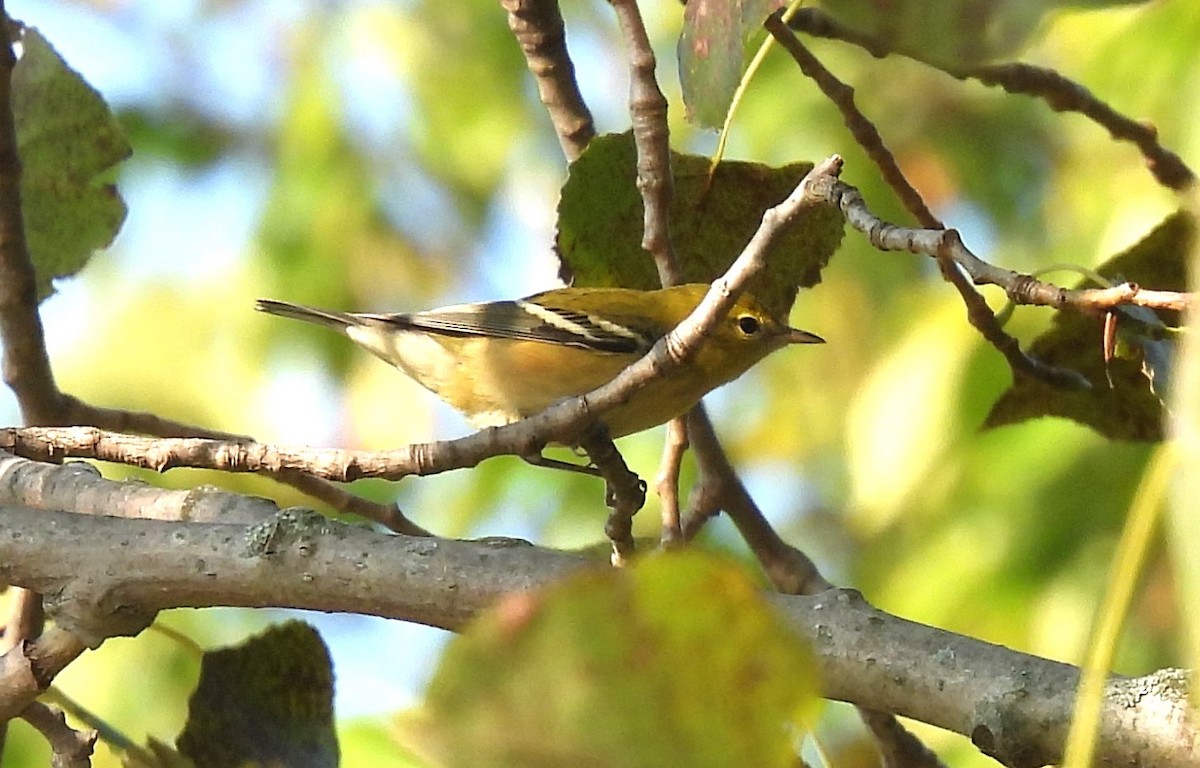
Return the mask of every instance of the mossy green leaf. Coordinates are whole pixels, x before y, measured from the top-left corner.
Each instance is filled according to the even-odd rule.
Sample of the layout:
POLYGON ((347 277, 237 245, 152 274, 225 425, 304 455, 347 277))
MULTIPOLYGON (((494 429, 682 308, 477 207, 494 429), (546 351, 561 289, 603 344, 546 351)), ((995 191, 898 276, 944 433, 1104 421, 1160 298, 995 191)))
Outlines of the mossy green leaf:
MULTIPOLYGON (((660 285, 653 260, 641 247, 643 227, 643 204, 636 186, 636 150, 630 133, 597 137, 571 168, 559 202, 557 244, 563 273, 580 286, 617 286, 652 290, 660 285)), ((709 158, 672 152, 675 193, 670 212, 672 238, 686 282, 710 282, 724 273, 757 230, 764 212, 786 198, 813 165, 801 162, 777 168, 756 163, 722 161, 709 180, 709 158)), ((791 307, 799 288, 816 284, 825 265, 841 240, 844 224, 839 210, 821 206, 805 210, 776 243, 765 268, 748 286, 768 310, 783 317, 791 307)))
POLYGON ((427 692, 425 706, 400 721, 407 740, 438 765, 480 768, 547 766, 643 766, 684 765, 697 768, 737 765, 794 766, 794 747, 803 723, 810 722, 820 704, 814 659, 804 644, 768 606, 759 591, 736 565, 693 552, 647 557, 626 569, 588 572, 541 594, 517 596, 501 604, 451 644, 427 692))
MULTIPOLYGON (((1050 329, 1029 346, 1030 354, 1050 364, 1080 372, 1093 386, 1088 390, 1068 390, 1026 377, 1016 380, 993 405, 984 426, 995 427, 1045 416, 1059 416, 1082 423, 1115 440, 1160 441, 1164 434, 1163 396, 1169 382, 1177 342, 1167 328, 1180 325, 1178 313, 1123 306, 1117 313, 1119 352, 1109 363, 1104 360, 1102 334, 1104 319, 1066 310, 1057 314, 1050 329)), ((1196 235, 1196 223, 1187 213, 1177 211, 1138 242, 1100 267, 1096 272, 1113 281, 1131 281, 1147 288, 1171 291, 1186 291, 1186 256, 1196 235)), ((1079 287, 1097 287, 1091 282, 1079 287)))
POLYGON ((301 768, 324 768, 337 765, 339 752, 333 722, 333 677, 329 652, 315 629, 303 622, 291 621, 271 628, 236 647, 209 652, 203 658, 199 683, 189 702, 188 722, 176 742, 178 750, 202 768, 238 768, 254 765, 283 765, 301 768))
POLYGON ((22 54, 12 75, 13 111, 20 160, 22 165, 21 194, 26 238, 37 275, 40 299, 53 293, 52 280, 79 272, 96 250, 109 246, 124 221, 127 209, 112 180, 115 166, 131 155, 131 147, 102 97, 76 72, 71 69, 36 28, 25 28, 21 37, 22 54))

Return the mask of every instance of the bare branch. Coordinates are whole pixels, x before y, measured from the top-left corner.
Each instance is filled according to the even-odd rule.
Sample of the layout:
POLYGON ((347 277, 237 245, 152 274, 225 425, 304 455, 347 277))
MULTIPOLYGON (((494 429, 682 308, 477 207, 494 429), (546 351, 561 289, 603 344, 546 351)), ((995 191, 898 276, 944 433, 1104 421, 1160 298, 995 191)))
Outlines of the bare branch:
MULTIPOLYGON (((664 286, 679 284, 684 278, 670 233, 670 209, 674 194, 674 178, 671 162, 669 141, 668 104, 656 81, 656 59, 647 35, 636 0, 610 0, 629 48, 630 70, 630 91, 629 106, 637 155, 637 185, 643 201, 643 233, 642 246, 654 259, 660 282, 664 286)), ((662 544, 666 546, 682 538, 678 515, 678 468, 688 441, 685 420, 677 418, 670 423, 659 475, 656 485, 663 504, 663 529, 662 544)))
POLYGON ((1092 120, 1109 132, 1113 139, 1132 142, 1145 158, 1147 168, 1160 184, 1175 191, 1182 191, 1195 184, 1196 176, 1180 156, 1161 145, 1154 125, 1137 121, 1123 115, 1098 98, 1086 88, 1053 70, 1018 62, 945 71, 958 79, 976 79, 988 86, 996 85, 1010 93, 1027 95, 1042 99, 1056 112, 1076 112, 1092 120))
POLYGON ((620 27, 629 46, 630 70, 630 110, 634 139, 637 150, 637 185, 643 201, 644 217, 642 247, 654 257, 662 286, 678 285, 683 279, 670 235, 670 206, 674 193, 674 181, 670 162, 669 129, 667 119, 668 104, 656 81, 656 60, 646 32, 636 0, 610 0, 616 12, 620 27))
POLYGON ((535 78, 540 98, 550 117, 567 160, 574 161, 583 151, 595 135, 593 118, 579 90, 572 62, 567 51, 564 24, 557 0, 500 0, 508 16, 508 24, 525 56, 528 69, 535 78))
POLYGON ((1067 289, 1025 274, 995 266, 977 256, 965 246, 956 230, 931 228, 917 229, 899 226, 883 221, 871 212, 857 189, 836 179, 827 186, 814 186, 815 193, 842 210, 849 224, 867 236, 872 245, 882 250, 902 250, 937 258, 944 249, 947 258, 962 268, 976 285, 999 285, 1014 303, 1072 309, 1089 313, 1104 312, 1126 305, 1176 311, 1196 306, 1196 294, 1183 292, 1146 290, 1135 284, 1125 283, 1107 288, 1087 289, 1067 289))
MULTIPOLYGON (((94 426, 108 431, 132 433, 170 438, 203 438, 222 441, 251 442, 251 437, 178 422, 152 413, 99 407, 82 401, 71 395, 63 394, 64 411, 62 423, 83 426, 94 426)), ((360 497, 326 480, 301 472, 285 470, 277 473, 267 473, 274 479, 328 505, 339 512, 355 514, 379 524, 398 533, 409 535, 430 535, 428 531, 409 520, 396 504, 383 504, 360 497)))
MULTIPOLYGON (((16 716, 47 688, 55 677, 70 663, 86 650, 86 645, 68 631, 58 627, 52 627, 35 641, 23 643, 9 650, 0 657, 0 722, 6 722, 16 716)), ((98 523, 103 524, 101 518, 94 518, 98 523)))
POLYGON ((883 250, 908 250, 937 258, 942 276, 956 288, 966 305, 969 321, 1005 357, 1014 373, 1032 376, 1064 387, 1087 388, 1089 383, 1076 372, 1056 368, 1026 354, 1016 339, 1004 331, 985 301, 971 285, 994 284, 1003 287, 1012 302, 1072 308, 1092 312, 1108 310, 1125 303, 1156 308, 1179 309, 1193 303, 1192 295, 1165 291, 1144 291, 1131 283, 1104 289, 1068 290, 985 262, 966 249, 956 231, 944 229, 899 169, 873 125, 856 109, 852 90, 829 73, 795 37, 777 13, 768 18, 766 27, 797 61, 803 71, 826 93, 842 112, 846 125, 880 167, 884 176, 905 205, 925 229, 917 230, 890 225, 871 214, 856 189, 839 182, 822 188, 843 211, 851 225, 866 234, 874 246, 883 250))
POLYGON ((664 441, 663 455, 655 483, 655 489, 659 497, 662 511, 661 546, 668 548, 682 544, 684 540, 681 524, 679 501, 679 478, 684 455, 689 445, 686 416, 671 420, 667 425, 664 441))
POLYGON ((88 768, 91 764, 90 758, 98 735, 94 730, 83 732, 74 729, 67 725, 64 713, 40 702, 34 701, 22 711, 20 716, 44 736, 52 748, 52 768, 88 768))
MULTIPOLYGON (((60 424, 61 400, 45 345, 44 332, 38 312, 38 299, 35 274, 25 235, 20 194, 21 164, 18 154, 12 106, 12 76, 16 61, 7 33, 0 42, 0 344, 3 348, 3 379, 16 395, 25 424, 60 424)), ((8 30, 7 15, 0 1, 0 20, 8 30)))
MULTIPOLYGON (((1010 93, 1027 95, 1042 99, 1056 112, 1078 112, 1106 129, 1114 139, 1128 141, 1135 144, 1146 160, 1147 167, 1160 184, 1176 191, 1184 190, 1195 183, 1195 174, 1178 155, 1162 146, 1152 125, 1134 120, 1120 113, 1091 93, 1087 88, 1052 70, 1018 62, 974 67, 940 69, 959 80, 975 79, 986 85, 996 85, 1010 93)), ((891 53, 886 42, 851 30, 818 9, 802 8, 788 21, 791 27, 815 36, 841 40, 864 48, 881 59, 891 53)))
MULTIPOLYGON (((286 510, 269 523, 250 526, 104 518, 5 505, 0 512, 20 536, 0 535, 0 578, 59 598, 50 608, 59 624, 94 644, 127 626, 126 616, 146 616, 170 606, 270 606, 367 613, 455 629, 503 595, 546 586, 587 565, 579 557, 516 542, 483 544, 386 535, 335 523, 303 510, 286 510)), ((908 621, 874 610, 853 591, 831 591, 813 596, 767 596, 815 651, 829 697, 904 715, 971 736, 979 747, 1006 765, 1026 767, 1056 762, 1065 735, 1078 678, 1077 669, 908 621)), ((1109 764, 1144 764, 1169 767, 1195 765, 1200 734, 1187 713, 1186 676, 1165 672, 1153 677, 1109 683, 1100 753, 1109 764)), ((17 703, 5 697, 11 689, 0 676, 0 712, 17 703)))
POLYGON ((794 35, 782 17, 782 10, 778 10, 766 19, 764 27, 795 60, 803 74, 814 82, 825 96, 837 107, 849 132, 879 169, 884 179, 897 195, 903 205, 924 227, 941 227, 940 223, 927 206, 919 192, 913 187, 901 170, 893 154, 886 145, 874 124, 858 108, 854 99, 854 89, 833 75, 794 35))
POLYGON ((57 624, 94 647, 110 636, 137 634, 157 611, 169 607, 233 606, 238 607, 299 607, 391 617, 447 629, 459 629, 479 610, 503 595, 540 586, 594 561, 539 549, 522 541, 494 539, 472 542, 384 534, 335 522, 305 508, 284 509, 269 521, 253 525, 105 518, 2 505, 0 511, 22 535, 0 537, 0 574, 12 583, 31 586, 56 597, 46 605, 57 624))
MULTIPOLYGON (((942 225, 925 203, 921 196, 904 175, 873 124, 858 109, 854 102, 854 91, 835 77, 797 40, 778 11, 766 19, 765 26, 795 59, 803 72, 814 81, 838 108, 852 134, 880 169, 883 176, 909 212, 925 227, 941 229, 942 225)), ((1006 333, 984 300, 956 269, 948 267, 947 262, 939 260, 942 275, 960 294, 967 309, 968 320, 1006 359, 1014 373, 1033 376, 1056 383, 1070 381, 1077 384, 1078 380, 1025 354, 1016 339, 1006 333)))
POLYGON ((644 504, 646 487, 644 482, 630 470, 604 427, 598 423, 590 428, 579 444, 604 479, 606 486, 606 502, 611 511, 605 526, 605 532, 613 547, 611 561, 614 566, 624 566, 634 554, 635 544, 632 534, 632 519, 644 504))
POLYGON ((694 409, 689 416, 689 431, 701 470, 701 486, 693 495, 693 504, 698 507, 689 514, 686 532, 693 535, 701 520, 721 510, 726 512, 766 573, 775 589, 784 594, 818 594, 834 587, 822 576, 814 563, 801 551, 787 544, 771 526, 737 475, 720 444, 706 415, 702 410, 694 409))
POLYGON ((81 462, 51 464, 32 461, 0 453, 0 503, 51 509, 69 509, 80 514, 201 522, 257 523, 271 518, 279 509, 269 500, 231 493, 208 487, 199 487, 188 490, 166 490, 132 480, 118 482, 103 478, 92 465, 81 462))

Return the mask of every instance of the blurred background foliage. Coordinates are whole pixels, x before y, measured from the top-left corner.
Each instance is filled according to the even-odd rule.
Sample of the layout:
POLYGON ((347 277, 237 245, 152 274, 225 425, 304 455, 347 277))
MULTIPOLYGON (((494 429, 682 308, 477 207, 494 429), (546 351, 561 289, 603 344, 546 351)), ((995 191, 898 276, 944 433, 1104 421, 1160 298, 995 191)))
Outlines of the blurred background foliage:
MULTIPOLYGON (((464 434, 465 424, 405 378, 331 334, 255 314, 252 300, 263 296, 357 310, 402 310, 521 295, 554 285, 553 217, 565 163, 497 2, 196 0, 185 2, 12 0, 9 13, 35 27, 110 101, 135 149, 118 178, 130 215, 117 242, 43 305, 52 356, 62 388, 99 405, 135 408, 272 442, 374 448, 464 434)), ((967 325, 961 303, 929 261, 873 251, 851 231, 817 287, 802 292, 791 320, 831 343, 779 354, 708 400, 720 433, 756 497, 788 540, 812 554, 832 581, 857 588, 886 611, 1052 658, 1079 661, 1116 535, 1151 448, 1106 440, 1071 422, 1046 419, 984 432, 980 424, 1010 378, 1005 364, 967 325)), ((1078 116, 1055 114, 1040 103, 948 77, 915 62, 814 40, 813 51, 846 81, 935 211, 987 259, 1020 271, 1066 261, 1093 268, 1140 237, 1174 208, 1172 196, 1155 185, 1134 150, 1078 116)), ((1127 9, 1051 12, 1020 57, 1074 77, 1118 109, 1156 123, 1166 144, 1200 167, 1200 5, 1192 0, 1160 0, 1127 9)), ((603 501, 597 484, 497 458, 472 471, 391 484, 364 482, 355 490, 398 503, 420 524, 446 536, 512 535, 559 547, 585 546, 602 538, 603 501)), ((399 765, 384 716, 411 703, 433 670, 442 633, 350 615, 314 618, 334 654, 344 764, 399 765)), ((908 221, 827 103, 784 55, 775 53, 750 91, 732 135, 731 157, 778 164, 844 154, 847 178, 885 219, 908 221)), ((195 655, 154 633, 109 642, 68 668, 58 681, 65 691, 133 737, 174 740, 199 669, 195 655)), ((603 132, 626 130, 624 49, 607 4, 597 0, 563 0, 563 11, 582 89, 603 132)), ((1117 672, 1135 674, 1183 661, 1166 550, 1153 559, 1118 657, 1117 672)), ((674 2, 643 3, 671 111, 673 144, 679 151, 711 152, 715 138, 685 125, 673 55, 683 8, 674 2)), ((272 612, 170 611, 160 619, 206 647, 236 641, 277 617, 272 612)), ((858 765, 867 750, 850 708, 830 707, 820 733, 840 766, 858 765)), ((307 500, 266 480, 176 470, 151 482, 182 486, 208 482, 298 505, 307 500)), ((46 749, 23 723, 11 726, 5 765, 45 765, 46 749)), ((658 431, 623 440, 625 456, 643 477, 654 477, 662 437, 658 431)), ((954 766, 992 765, 962 738, 917 729, 954 766)), ((1021 309, 1008 327, 1027 341, 1048 326, 1050 310, 1021 309)), ((730 525, 719 520, 705 533, 705 545, 745 556, 730 525)), ((654 500, 639 516, 639 535, 658 531, 654 500)), ((0 418, 17 424, 16 405, 0 392, 0 418)), ((117 764, 102 746, 98 766, 117 764)))

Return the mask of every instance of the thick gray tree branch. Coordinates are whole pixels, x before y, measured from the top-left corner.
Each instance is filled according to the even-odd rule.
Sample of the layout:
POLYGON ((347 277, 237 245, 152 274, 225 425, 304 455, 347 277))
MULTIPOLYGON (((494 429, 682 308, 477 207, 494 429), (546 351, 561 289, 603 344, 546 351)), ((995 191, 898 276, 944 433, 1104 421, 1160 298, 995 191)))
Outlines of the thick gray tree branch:
MULTIPOLYGON (((140 631, 159 609, 183 606, 285 607, 365 613, 456 630, 503 595, 547 586, 590 564, 580 557, 513 541, 470 542, 388 535, 333 522, 306 510, 288 509, 261 523, 206 523, 110 518, 0 503, 0 579, 47 594, 47 609, 60 626, 95 646, 111 635, 140 631)), ((855 591, 832 591, 814 596, 767 596, 817 654, 829 697, 911 717, 968 735, 984 751, 1010 766, 1039 766, 1057 760, 1071 712, 1078 671, 1071 667, 901 619, 871 608, 855 591)), ((1108 765, 1195 766, 1200 733, 1188 715, 1185 676, 1165 671, 1149 678, 1112 681, 1106 699, 1100 752, 1108 765)), ((0 678, 0 696, 29 691, 0 678)), ((21 708, 25 702, 0 699, 0 712, 21 708)))

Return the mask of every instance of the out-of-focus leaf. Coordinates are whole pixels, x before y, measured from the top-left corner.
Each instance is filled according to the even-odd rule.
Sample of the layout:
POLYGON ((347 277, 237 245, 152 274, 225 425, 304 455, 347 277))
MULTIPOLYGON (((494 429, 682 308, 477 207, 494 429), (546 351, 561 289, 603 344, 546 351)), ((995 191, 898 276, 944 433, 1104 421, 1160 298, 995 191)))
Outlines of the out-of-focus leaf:
POLYGON ((979 0, 967 3, 962 0, 823 0, 818 5, 831 16, 858 33, 873 38, 879 49, 902 53, 916 59, 951 69, 990 61, 1013 54, 1025 44, 1046 14, 1063 5, 1100 7, 1138 3, 1146 0, 979 0))
MULTIPOLYGON (((636 152, 630 133, 597 137, 573 165, 560 197, 557 243, 563 273, 579 286, 619 286, 649 290, 660 286, 653 259, 640 247, 643 229, 643 204, 635 183, 636 152)), ((675 194, 670 213, 672 238, 687 282, 710 282, 724 273, 755 232, 766 209, 784 200, 812 165, 798 162, 778 169, 755 163, 725 161, 719 165, 706 194, 709 160, 705 157, 672 153, 672 166, 675 176, 675 194)), ((777 243, 764 270, 748 286, 767 309, 783 317, 790 308, 799 288, 817 284, 821 271, 842 239, 842 215, 834 208, 820 207, 806 210, 777 243)))
POLYGON ((388 29, 392 51, 412 85, 415 101, 413 133, 420 163, 455 195, 461 212, 474 222, 482 221, 491 197, 515 148, 535 130, 522 93, 529 85, 525 61, 506 24, 497 23, 495 3, 488 0, 458 0, 452 13, 447 13, 443 2, 425 0, 403 6, 412 8, 398 27, 388 29))
POLYGON ((175 743, 181 753, 203 768, 240 768, 251 765, 321 768, 338 764, 338 748, 333 723, 333 679, 329 652, 315 630, 304 622, 292 621, 272 628, 238 646, 204 654, 199 683, 189 702, 188 722, 175 743))
MULTIPOLYGON (((1076 312, 1059 312, 1050 330, 1033 342, 1028 352, 1053 365, 1069 368, 1083 374, 1094 386, 1089 390, 1064 390, 1030 378, 1019 379, 995 402, 984 426, 995 427, 1044 416, 1058 416, 1073 419, 1113 439, 1154 441, 1163 439, 1163 390, 1169 378, 1175 343, 1164 327, 1178 325, 1178 313, 1155 313, 1140 307, 1119 309, 1118 336, 1128 350, 1105 365, 1102 338, 1103 319, 1085 316, 1076 312)), ((1176 212, 1140 241, 1096 270, 1110 280, 1128 280, 1148 288, 1181 291, 1186 287, 1186 257, 1195 236, 1195 223, 1185 212, 1176 212)), ((1080 287, 1096 287, 1088 282, 1080 287)))
POLYGON ((1084 8, 1096 8, 1096 9, 1129 5, 1135 5, 1144 4, 1150 0, 1062 0, 1062 5, 1084 8))
POLYGON ((953 175, 953 184, 945 184, 948 204, 955 204, 959 195, 982 207, 999 227, 1035 241, 1046 206, 1044 200, 1055 161, 1051 150, 1055 128, 1044 120, 1044 107, 1030 100, 1007 99, 997 103, 951 98, 942 110, 925 115, 925 124, 938 149, 933 158, 943 157, 953 175))
POLYGON ((1189 135, 1195 125, 1194 110, 1186 106, 1190 102, 1180 94, 1190 93, 1196 70, 1196 41, 1200 39, 1200 3, 1184 2, 1158 2, 1145 6, 1125 27, 1125 32, 1114 31, 1081 49, 1089 57, 1070 73, 1078 81, 1097 85, 1136 82, 1138 87, 1099 91, 1125 114, 1142 117, 1153 115, 1153 124, 1170 147, 1172 138, 1189 135))
POLYGON ((820 703, 812 655, 767 605, 757 589, 736 566, 693 552, 674 555, 649 557, 624 570, 605 569, 584 574, 541 594, 516 596, 500 605, 449 646, 428 691, 425 707, 406 716, 400 725, 408 740, 442 766, 481 768, 549 766, 641 766, 684 765, 697 768, 737 765, 794 766, 795 728, 809 722, 820 703))
POLYGON ((704 127, 716 128, 721 126, 743 73, 748 45, 761 33, 763 20, 774 10, 784 5, 783 0, 692 0, 685 7, 683 29, 677 46, 682 93, 689 121, 704 127))
POLYGON ((184 168, 204 168, 229 154, 237 138, 232 131, 190 104, 174 104, 166 107, 124 109, 118 115, 119 122, 138 149, 140 159, 151 158, 173 162, 184 168))
MULTIPOLYGON (((313 55, 326 42, 321 36, 327 28, 317 21, 310 22, 298 35, 297 57, 291 70, 283 114, 277 127, 274 183, 260 222, 257 251, 274 277, 272 294, 292 301, 340 309, 373 309, 382 286, 400 286, 386 293, 389 299, 411 284, 418 289, 438 275, 437 270, 411 268, 412 249, 382 216, 372 169, 351 136, 335 81, 321 56, 313 55)), ((302 326, 294 332, 308 337, 327 370, 344 374, 359 351, 335 335, 302 326)), ((288 324, 269 322, 270 333, 291 334, 288 324)))
POLYGON ((97 249, 109 246, 125 219, 126 207, 111 179, 114 167, 131 154, 131 147, 102 98, 78 73, 71 69, 36 28, 26 27, 21 37, 22 54, 12 74, 13 110, 19 155, 22 163, 21 194, 26 237, 37 275, 39 299, 53 294, 52 280, 79 272, 97 249))
MULTIPOLYGON (((1170 489, 1170 502, 1167 509, 1167 539, 1171 556, 1169 560, 1176 589, 1175 604, 1181 606, 1200 605, 1200 516, 1195 514, 1196 499, 1200 497, 1200 337, 1193 332, 1186 335, 1181 344, 1180 362, 1171 404, 1174 421, 1172 434, 1177 461, 1170 489)), ((1190 677, 1192 686, 1191 701, 1194 707, 1200 703, 1200 615, 1190 610, 1180 610, 1178 621, 1184 628, 1181 646, 1184 663, 1193 670, 1190 677)), ((1192 281, 1191 290, 1200 290, 1200 243, 1193 239, 1192 249, 1188 259, 1192 281)), ((1188 204, 1192 213, 1200 213, 1200 195, 1193 191, 1188 204)))

